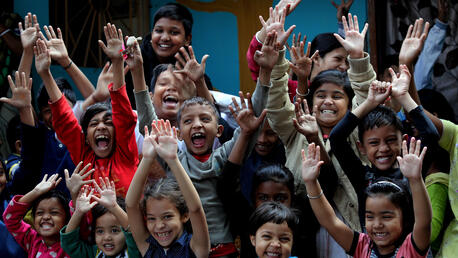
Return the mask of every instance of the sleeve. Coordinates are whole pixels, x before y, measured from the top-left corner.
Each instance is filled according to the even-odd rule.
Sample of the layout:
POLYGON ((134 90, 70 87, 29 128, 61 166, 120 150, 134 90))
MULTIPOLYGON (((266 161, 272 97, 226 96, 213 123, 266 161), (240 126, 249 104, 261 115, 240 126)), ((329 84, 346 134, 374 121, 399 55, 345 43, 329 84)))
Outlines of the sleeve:
POLYGON ((85 137, 79 124, 75 116, 64 95, 62 93, 62 97, 54 103, 50 103, 53 118, 52 116, 53 127, 58 137, 67 148, 71 155, 72 159, 76 164, 82 160, 83 160, 84 149, 85 143, 85 137))
POLYGON ((447 29, 448 25, 442 22, 438 19, 436 19, 435 24, 431 29, 428 34, 428 36, 425 41, 423 49, 415 65, 414 76, 415 84, 418 91, 424 88, 431 88, 432 86, 431 75, 432 77, 432 69, 434 65, 435 61, 441 53, 444 43, 447 29))
POLYGON ((4 212, 3 217, 4 222, 8 230, 13 236, 17 242, 24 250, 29 251, 31 247, 31 245, 38 236, 37 232, 32 228, 32 226, 24 222, 23 218, 27 212, 31 204, 25 203, 21 203, 17 201, 23 196, 21 195, 15 195, 7 207, 4 212))
POLYGON ((448 182, 448 174, 442 173, 435 173, 426 177, 425 182, 427 190, 431 203, 433 214, 431 225, 431 234, 430 243, 434 242, 441 232, 444 220, 445 212, 448 200, 448 182), (444 183, 447 183, 447 184, 442 184, 439 180, 435 180, 434 178, 436 174, 443 174, 447 179, 444 183))
POLYGON ((337 33, 343 38, 345 38, 345 33, 343 25, 343 23, 341 22, 336 23, 338 24, 338 31, 337 33))
POLYGON ((360 233, 356 231, 354 231, 354 234, 352 242, 350 249, 347 253, 348 254, 351 256, 355 256, 355 252, 359 241, 359 237, 360 233))
POLYGON ((68 226, 64 226, 60 231, 60 236, 61 246, 64 251, 72 258, 76 258, 95 257, 96 253, 93 246, 86 243, 80 239, 79 234, 79 227, 73 231, 65 233, 66 227, 68 226))
POLYGON ((363 58, 357 59, 352 59, 348 57, 350 67, 348 71, 348 76, 351 83, 351 86, 355 94, 352 103, 352 108, 354 109, 358 106, 367 98, 370 84, 376 79, 376 74, 370 62, 370 58, 369 54, 365 52, 363 58))
POLYGON ((455 145, 458 141, 458 126, 451 122, 446 120, 441 120, 441 121, 443 125, 443 130, 442 135, 439 141, 439 143, 440 147, 444 148, 447 152, 452 153, 456 147, 455 145))
POLYGON ((359 120, 354 114, 347 110, 347 113, 343 119, 333 128, 330 134, 329 139, 332 153, 334 154, 338 161, 342 169, 345 173, 355 189, 357 193, 365 187, 365 170, 364 166, 361 161, 358 157, 354 152, 350 144, 347 139, 356 127, 357 127, 359 120))
POLYGON ((134 239, 131 232, 129 232, 122 230, 126 240, 127 251, 128 253, 128 257, 131 258, 141 257, 140 251, 139 251, 134 239))
POLYGON ((122 154, 121 156, 126 158, 124 159, 125 164, 132 164, 137 165, 138 161, 138 151, 135 136, 135 131, 137 116, 132 109, 127 94, 125 85, 117 90, 112 90, 112 84, 110 84, 109 89, 111 98, 112 108, 112 116, 113 124, 115 128, 116 132, 116 144, 122 154))
POLYGON ((249 70, 250 70, 253 81, 257 81, 257 79, 259 75, 259 66, 254 60, 254 55, 257 50, 261 50, 262 46, 262 43, 258 41, 256 34, 251 41, 246 55, 249 70))
POLYGON ((154 109, 148 90, 142 90, 144 91, 134 92, 135 100, 138 114, 139 124, 139 130, 142 135, 144 135, 144 127, 147 125, 149 130, 151 130, 151 125, 153 120, 157 120, 157 116, 154 109))

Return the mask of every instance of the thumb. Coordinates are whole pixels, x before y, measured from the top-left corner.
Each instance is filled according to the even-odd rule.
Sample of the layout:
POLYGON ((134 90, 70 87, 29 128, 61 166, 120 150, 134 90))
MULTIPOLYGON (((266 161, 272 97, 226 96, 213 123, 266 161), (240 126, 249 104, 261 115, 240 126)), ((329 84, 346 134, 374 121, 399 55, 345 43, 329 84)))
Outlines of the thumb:
POLYGON ((263 122, 266 116, 267 112, 267 111, 268 110, 264 109, 258 118, 257 123, 258 126, 263 122))
POLYGON ((345 41, 339 34, 335 33, 333 34, 335 37, 339 42, 342 46, 345 46, 345 41))
POLYGON ((204 55, 201 61, 201 65, 202 65, 204 71, 205 71, 206 61, 208 59, 209 55, 207 54, 205 55, 204 55))
POLYGON ((1 97, 0 100, 0 102, 7 103, 5 104, 13 105, 13 103, 11 99, 5 97, 1 97))

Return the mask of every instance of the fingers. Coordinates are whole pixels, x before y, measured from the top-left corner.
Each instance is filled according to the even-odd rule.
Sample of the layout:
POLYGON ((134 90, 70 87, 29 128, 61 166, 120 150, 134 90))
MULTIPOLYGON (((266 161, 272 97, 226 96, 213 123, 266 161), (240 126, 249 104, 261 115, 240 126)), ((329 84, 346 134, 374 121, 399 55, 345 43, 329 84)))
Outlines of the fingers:
POLYGON ((402 145, 402 156, 404 156, 408 154, 407 145, 407 141, 405 140, 403 140, 402 145))
POLYGON ((261 113, 259 117, 257 118, 257 122, 258 126, 263 122, 267 114, 267 110, 265 108, 261 113))
POLYGON ((205 71, 206 61, 208 59, 209 55, 207 54, 205 54, 202 58, 201 62, 201 66, 202 66, 204 71, 205 71))
POLYGON ((362 36, 364 37, 366 35, 368 28, 369 24, 368 26, 368 22, 367 24, 366 22, 362 32, 361 33, 362 36))
MULTIPOLYGON (((13 81, 11 76, 9 74, 7 77, 10 88, 12 92, 13 92, 16 87, 13 81)), ((17 71, 16 73, 18 73, 17 71)))
POLYGON ((349 29, 351 30, 355 30, 354 23, 353 24, 352 14, 350 13, 348 13, 348 17, 349 29))
POLYGON ((359 25, 358 20, 356 15, 353 16, 354 22, 355 30, 359 32, 359 25))
POLYGON ((338 9, 339 7, 339 5, 336 5, 338 4, 333 1, 331 1, 331 3, 334 7, 338 9))
POLYGON ((61 29, 59 28, 57 28, 57 35, 59 39, 63 39, 61 29))
MULTIPOLYGON (((335 37, 339 42, 343 47, 345 45, 345 41, 339 34, 335 33, 333 34, 335 37)), ((347 29, 346 31, 348 31, 347 29)))
POLYGON ((252 111, 253 111, 253 106, 251 96, 252 95, 248 92, 246 95, 247 100, 248 104, 248 109, 252 111))
POLYGON ((60 177, 54 182, 54 186, 56 186, 61 182, 62 178, 60 177))
POLYGON ((264 29, 267 29, 267 25, 268 26, 264 20, 262 16, 259 16, 259 19, 264 29))
POLYGON ((294 29, 295 29, 296 25, 292 25, 285 33, 285 41, 288 37, 289 38, 290 35, 294 29))
POLYGON ((57 38, 53 28, 51 25, 49 27, 51 35, 53 39, 57 38))
MULTIPOLYGON (((78 172, 79 175, 83 175, 88 168, 89 168, 91 164, 89 162, 82 170, 78 172)), ((76 169, 75 170, 76 172, 76 169)))
POLYGON ((345 33, 347 33, 349 30, 348 23, 347 25, 347 20, 345 16, 342 16, 342 21, 345 33))
POLYGON ((413 26, 414 25, 410 25, 407 32, 406 37, 406 39, 411 37, 412 36, 413 26))

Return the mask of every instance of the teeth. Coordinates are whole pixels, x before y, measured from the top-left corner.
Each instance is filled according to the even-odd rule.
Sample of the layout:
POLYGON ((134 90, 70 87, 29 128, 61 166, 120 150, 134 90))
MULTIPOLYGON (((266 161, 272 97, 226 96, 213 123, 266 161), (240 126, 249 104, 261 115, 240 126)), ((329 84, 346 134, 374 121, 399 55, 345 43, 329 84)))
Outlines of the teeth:
POLYGON ((383 237, 387 235, 387 233, 376 233, 374 234, 378 237, 383 237))
POLYGON ((279 256, 279 254, 277 253, 267 252, 267 255, 270 256, 279 256))
POLYGON ((330 114, 335 114, 336 112, 337 111, 329 110, 321 110, 321 113, 330 114))
POLYGON ((193 139, 195 137, 203 137, 205 136, 201 133, 196 133, 192 135, 193 139))
POLYGON ((178 99, 173 96, 166 96, 164 99, 164 101, 170 101, 179 102, 176 100, 178 99))
POLYGON ((160 237, 168 237, 169 236, 169 232, 165 232, 163 233, 158 233, 156 234, 160 237))
POLYGON ((159 46, 164 48, 171 47, 171 45, 163 44, 159 44, 159 46))
POLYGON ((112 244, 104 244, 103 246, 106 248, 112 248, 115 246, 112 244))
POLYGON ((102 135, 100 135, 95 138, 98 140, 103 139, 107 139, 108 141, 108 136, 102 135))
POLYGON ((51 225, 47 224, 43 224, 41 227, 44 229, 50 229, 53 227, 51 225))
POLYGON ((390 158, 388 157, 380 157, 376 159, 381 162, 386 161, 390 158))

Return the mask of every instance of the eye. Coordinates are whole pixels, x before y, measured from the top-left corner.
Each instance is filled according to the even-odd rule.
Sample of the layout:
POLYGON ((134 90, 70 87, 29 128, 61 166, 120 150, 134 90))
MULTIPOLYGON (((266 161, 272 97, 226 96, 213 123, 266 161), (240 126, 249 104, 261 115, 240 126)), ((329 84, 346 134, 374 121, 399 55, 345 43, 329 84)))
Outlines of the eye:
POLYGON ((172 36, 173 35, 177 35, 181 34, 180 31, 171 31, 172 36))
POLYGON ((166 220, 169 220, 173 218, 174 216, 170 214, 166 215, 165 214, 163 218, 166 220))
POLYGON ((104 125, 113 126, 113 122, 110 118, 108 121, 107 119, 104 123, 106 124, 104 125))
POLYGON ((100 235, 104 233, 104 230, 102 229, 96 229, 96 232, 94 232, 98 235, 100 235))
POLYGON ((92 121, 89 123, 89 127, 93 127, 97 126, 98 122, 96 121, 92 121))
POLYGON ((264 234, 260 237, 265 240, 270 240, 272 237, 271 236, 267 234, 264 234))
POLYGON ((392 143, 396 142, 397 139, 395 138, 389 138, 385 141, 388 143, 392 143))
POLYGON ((291 238, 289 237, 281 237, 279 238, 281 242, 286 243, 291 241, 291 238))
POLYGON ((211 120, 212 119, 208 117, 204 117, 203 116, 202 121, 206 122, 210 122, 211 120))
POLYGON ((41 211, 37 211, 36 214, 36 216, 42 216, 43 214, 43 212, 41 211))
POLYGON ((316 98, 322 99, 326 98, 326 95, 322 94, 318 94, 314 97, 318 97, 316 98))
POLYGON ((287 200, 287 196, 284 194, 280 194, 276 196, 275 195, 274 201, 279 202, 283 202, 287 200))
POLYGON ((154 30, 155 33, 161 33, 164 31, 162 29, 156 28, 154 30))
POLYGON ((365 217, 368 221, 369 220, 373 219, 373 215, 369 215, 367 213, 365 217))
POLYGON ((147 217, 147 220, 151 222, 154 222, 156 219, 153 217, 147 217))
POLYGON ((342 95, 338 94, 336 95, 335 96, 334 94, 333 99, 341 99, 344 97, 342 95))
POLYGON ((60 212, 56 211, 52 211, 51 214, 51 215, 55 216, 60 215, 60 212))
POLYGON ((376 146, 380 143, 377 141, 369 141, 368 144, 372 146, 376 146))
POLYGON ((385 215, 381 217, 384 219, 387 219, 388 220, 393 218, 393 216, 389 215, 385 215))
POLYGON ((262 195, 258 195, 258 200, 263 201, 263 202, 268 200, 268 196, 263 194, 262 195))
POLYGON ((191 123, 191 119, 186 119, 182 122, 185 124, 190 124, 191 123))
POLYGON ((113 227, 111 231, 111 232, 116 234, 121 232, 121 230, 117 227, 113 227))

